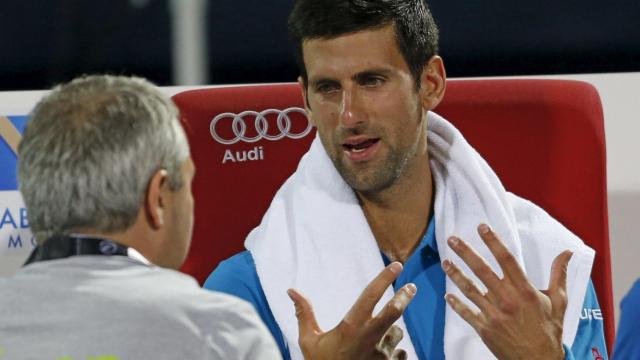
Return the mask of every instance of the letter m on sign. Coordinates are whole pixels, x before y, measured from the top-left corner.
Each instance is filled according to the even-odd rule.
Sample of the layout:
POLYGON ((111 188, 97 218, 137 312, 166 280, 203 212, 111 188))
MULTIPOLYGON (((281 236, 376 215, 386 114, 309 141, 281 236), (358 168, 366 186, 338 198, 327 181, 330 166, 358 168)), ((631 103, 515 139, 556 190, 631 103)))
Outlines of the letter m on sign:
POLYGON ((14 247, 15 248, 23 248, 21 236, 20 235, 16 235, 15 239, 13 235, 11 235, 9 236, 8 247, 10 248, 14 247))

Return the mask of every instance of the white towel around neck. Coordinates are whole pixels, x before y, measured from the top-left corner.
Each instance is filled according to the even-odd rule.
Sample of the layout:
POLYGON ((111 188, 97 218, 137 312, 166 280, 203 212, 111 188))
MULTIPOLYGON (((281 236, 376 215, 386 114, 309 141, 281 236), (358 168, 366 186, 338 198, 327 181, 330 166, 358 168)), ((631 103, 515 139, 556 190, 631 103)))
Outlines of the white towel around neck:
MULTIPOLYGON (((254 258, 258 275, 271 310, 286 339, 293 359, 303 359, 298 343, 298 328, 293 305, 286 293, 287 288, 296 288, 311 300, 319 324, 323 330, 330 330, 339 323, 365 287, 384 267, 378 246, 353 191, 340 176, 316 136, 309 151, 302 159, 296 171, 277 192, 260 225, 249 234, 244 244, 254 258)), ((437 243, 441 260, 448 258, 461 266, 476 283, 482 284, 446 244, 448 236, 457 235, 470 243, 500 275, 499 266, 476 232, 477 225, 482 222, 490 224, 522 265, 532 283, 539 288, 547 288, 552 261, 561 252, 570 248, 574 253, 568 271, 568 286, 569 302, 564 324, 563 342, 569 346, 573 343, 594 257, 594 251, 540 208, 532 203, 507 192, 491 168, 452 125, 436 114, 428 113, 428 144, 431 168, 436 190, 434 208, 437 243)), ((472 328, 447 306, 444 339, 445 357, 451 359, 490 359, 494 357, 472 328)), ((396 324, 403 329, 405 336, 399 346, 407 351, 410 359, 418 359, 403 322, 401 318, 396 324)), ((447 278, 446 291, 466 300, 457 287, 447 278)), ((376 312, 394 295, 390 286, 379 303, 376 312)))

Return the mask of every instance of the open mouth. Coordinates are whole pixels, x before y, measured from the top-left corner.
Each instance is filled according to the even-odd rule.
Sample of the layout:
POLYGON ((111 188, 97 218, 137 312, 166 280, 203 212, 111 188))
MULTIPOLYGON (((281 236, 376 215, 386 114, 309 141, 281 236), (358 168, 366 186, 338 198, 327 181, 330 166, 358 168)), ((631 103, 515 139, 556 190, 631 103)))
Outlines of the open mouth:
POLYGON ((347 143, 343 144, 343 148, 348 151, 356 153, 362 152, 379 141, 379 139, 369 139, 367 140, 355 143, 347 143))
POLYGON ((378 138, 371 139, 362 137, 352 138, 346 140, 342 145, 348 158, 355 161, 359 161, 366 160, 372 156, 379 142, 378 138))

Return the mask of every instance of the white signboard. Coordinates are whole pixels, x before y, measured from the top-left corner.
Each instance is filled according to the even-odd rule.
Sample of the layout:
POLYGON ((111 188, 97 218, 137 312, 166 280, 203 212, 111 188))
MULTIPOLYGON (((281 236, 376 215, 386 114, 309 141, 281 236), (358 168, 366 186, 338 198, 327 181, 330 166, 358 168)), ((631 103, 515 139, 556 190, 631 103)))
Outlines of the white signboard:
POLYGON ((22 111, 17 115, 0 113, 0 276, 12 273, 21 265, 35 246, 35 242, 31 233, 27 216, 27 212, 22 198, 18 190, 18 185, 16 173, 17 157, 17 146, 20 140, 27 120, 26 111, 22 111))
POLYGON ((32 235, 29 226, 26 209, 20 193, 16 190, 0 191, 0 275, 6 275, 15 271, 26 259, 35 246, 35 240, 32 235))

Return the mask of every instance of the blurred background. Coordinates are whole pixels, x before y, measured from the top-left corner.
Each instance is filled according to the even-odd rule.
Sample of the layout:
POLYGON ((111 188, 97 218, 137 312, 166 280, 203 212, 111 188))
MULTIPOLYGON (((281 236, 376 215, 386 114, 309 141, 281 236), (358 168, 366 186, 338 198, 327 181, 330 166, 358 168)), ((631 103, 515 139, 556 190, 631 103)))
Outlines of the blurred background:
MULTIPOLYGON (((298 75, 287 34, 285 22, 294 0, 265 1, 143 0, 23 0, 0 2, 0 91, 45 89, 83 74, 100 72, 143 76, 162 86, 179 85, 208 85, 294 81, 298 75)), ((640 273, 637 261, 640 251, 640 107, 640 1, 636 0, 558 0, 519 1, 503 0, 430 0, 429 5, 441 29, 441 54, 446 61, 449 78, 522 76, 553 77, 586 80, 597 86, 603 101, 607 137, 610 226, 615 298, 617 303, 640 273)))
MULTIPOLYGON (((143 75, 161 85, 247 83, 293 81, 297 73, 286 30, 286 19, 294 0, 263 1, 257 0, 231 1, 179 0, 22 0, 0 2, 0 90, 41 89, 85 73, 102 72, 143 75)), ((529 1, 487 0, 430 0, 429 4, 441 30, 441 52, 446 61, 449 76, 455 77, 622 72, 640 71, 640 3, 636 0, 614 0, 607 2, 593 0, 529 1)))

